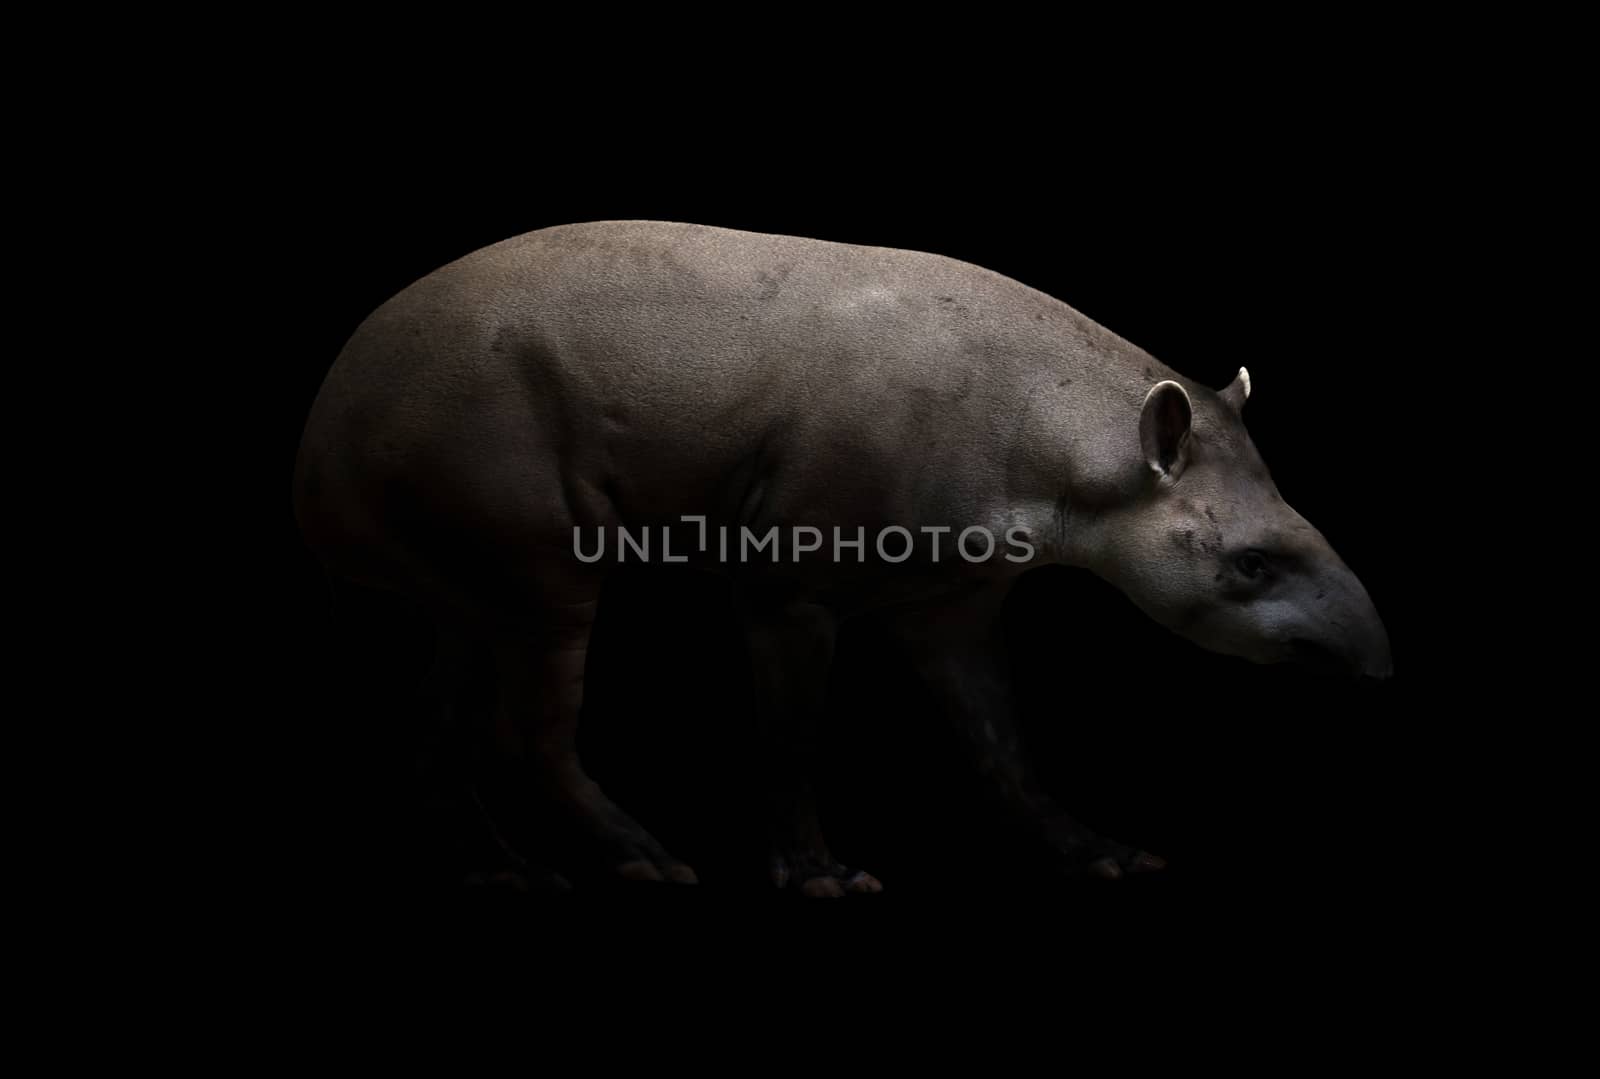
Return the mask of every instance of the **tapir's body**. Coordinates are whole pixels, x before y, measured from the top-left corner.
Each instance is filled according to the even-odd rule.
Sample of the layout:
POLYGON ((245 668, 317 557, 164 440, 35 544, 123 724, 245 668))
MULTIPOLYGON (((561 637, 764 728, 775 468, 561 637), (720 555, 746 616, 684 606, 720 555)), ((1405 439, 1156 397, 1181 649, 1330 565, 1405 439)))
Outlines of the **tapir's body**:
MULTIPOLYGON (((1214 648, 1268 662, 1310 645, 1368 673, 1386 673, 1388 648, 1364 591, 1310 527, 1279 500, 1239 420, 1249 376, 1219 394, 1189 382, 1055 299, 987 270, 936 255, 668 223, 608 222, 545 229, 492 246, 435 271, 385 304, 358 329, 328 377, 309 419, 297 469, 297 513, 307 537, 333 574, 413 594, 460 632, 493 648, 500 676, 496 742, 546 800, 562 803, 603 853, 596 861, 626 876, 692 878, 583 775, 570 742, 582 690, 582 655, 608 559, 579 560, 574 539, 673 526, 678 555, 727 563, 738 579, 777 762, 788 762, 817 704, 837 619, 866 611, 910 613, 920 626, 913 657, 953 689, 955 719, 983 722, 981 747, 1013 800, 1065 854, 1107 876, 1159 863, 1073 826, 1029 781, 1000 718, 1003 687, 981 704, 971 700, 972 662, 1004 668, 992 647, 993 620, 1008 581, 1033 564, 1069 563, 1100 572, 1165 624, 1214 648), (825 537, 819 551, 740 560, 694 544, 683 517, 705 517, 705 530, 816 527, 825 537), (1026 540, 1027 557, 955 558, 954 536, 970 526, 1026 540), (878 558, 873 539, 886 525, 904 528, 918 548, 905 562, 878 558), (866 546, 837 558, 832 537, 860 529, 866 546), (1314 628, 1362 622, 1359 642, 1314 628)), ((776 763, 794 782, 777 784, 774 876, 818 895, 878 888, 874 878, 833 865, 814 823, 800 764, 776 763)))

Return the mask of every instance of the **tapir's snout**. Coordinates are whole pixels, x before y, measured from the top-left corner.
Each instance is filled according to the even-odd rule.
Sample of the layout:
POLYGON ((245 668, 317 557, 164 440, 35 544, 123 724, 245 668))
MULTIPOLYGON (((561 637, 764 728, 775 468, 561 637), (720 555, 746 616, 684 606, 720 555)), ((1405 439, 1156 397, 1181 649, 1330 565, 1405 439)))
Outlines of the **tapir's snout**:
POLYGON ((1380 681, 1388 680, 1393 674, 1393 665, 1388 636, 1382 624, 1374 612, 1375 642, 1359 668, 1359 677, 1380 681))
POLYGON ((1369 650, 1353 655, 1345 654, 1311 639, 1297 638, 1291 640, 1290 645, 1294 660, 1308 666, 1369 681, 1384 681, 1392 677, 1393 669, 1386 636, 1369 650))
POLYGON ((1365 587, 1341 562, 1317 586, 1316 601, 1309 605, 1314 615, 1290 642, 1292 656, 1297 661, 1366 680, 1382 681, 1392 677, 1393 667, 1388 634, 1365 587))

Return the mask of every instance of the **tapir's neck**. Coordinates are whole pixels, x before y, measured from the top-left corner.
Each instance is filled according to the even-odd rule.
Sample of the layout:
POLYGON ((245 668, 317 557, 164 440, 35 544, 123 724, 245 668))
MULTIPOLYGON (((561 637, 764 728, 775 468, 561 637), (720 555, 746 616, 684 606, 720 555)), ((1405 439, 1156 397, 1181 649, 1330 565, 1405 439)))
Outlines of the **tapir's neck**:
POLYGON ((1007 463, 1007 500, 1040 537, 1040 561, 1093 568, 1103 547, 1108 519, 1143 493, 1150 481, 1139 442, 1138 421, 1149 387, 1166 378, 1193 385, 1137 347, 1071 311, 1072 318, 1056 325, 1063 333, 1043 343, 1037 351, 1019 357, 1006 377, 1018 380, 1015 388, 1029 403, 1007 463))

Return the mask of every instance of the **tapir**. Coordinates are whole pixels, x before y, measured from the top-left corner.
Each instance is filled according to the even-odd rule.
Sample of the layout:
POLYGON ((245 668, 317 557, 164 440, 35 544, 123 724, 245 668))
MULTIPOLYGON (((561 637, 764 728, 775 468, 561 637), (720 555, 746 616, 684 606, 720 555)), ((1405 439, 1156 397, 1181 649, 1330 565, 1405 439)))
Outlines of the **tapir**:
MULTIPOLYGON (((293 503, 304 537, 333 578, 407 594, 438 619, 442 641, 470 642, 492 660, 492 702, 480 741, 491 772, 521 795, 480 799, 501 837, 521 834, 506 815, 539 818, 580 872, 632 880, 695 883, 695 875, 586 775, 576 744, 588 647, 604 580, 627 560, 695 564, 728 573, 749 648, 769 800, 772 883, 815 898, 881 891, 881 881, 829 853, 808 775, 838 628, 847 618, 880 618, 970 747, 997 796, 1064 871, 1107 880, 1164 867, 1161 857, 1098 835, 1066 813, 1026 765, 1009 704, 1007 657, 998 626, 1002 601, 1022 572, 1050 563, 1084 568, 1112 584, 1159 624, 1205 648, 1264 664, 1314 657, 1365 677, 1390 675, 1389 639, 1365 588, 1319 532, 1283 500, 1241 420, 1252 382, 1246 369, 1219 392, 1190 381, 1057 299, 992 271, 934 254, 667 222, 611 221, 548 227, 472 252, 415 282, 368 316, 336 359, 312 407, 296 461, 293 503)), ((537 882, 564 887, 574 865, 543 866, 522 847, 516 865, 537 882)))

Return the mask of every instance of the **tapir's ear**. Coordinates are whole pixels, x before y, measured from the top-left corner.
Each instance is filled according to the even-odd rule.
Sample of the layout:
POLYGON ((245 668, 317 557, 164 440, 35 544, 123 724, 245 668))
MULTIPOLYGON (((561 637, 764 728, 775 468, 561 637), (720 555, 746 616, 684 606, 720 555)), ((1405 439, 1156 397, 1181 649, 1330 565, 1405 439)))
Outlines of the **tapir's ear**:
POLYGON ((1182 386, 1170 379, 1156 384, 1148 393, 1143 403, 1140 420, 1140 436, 1143 452, 1150 468, 1165 479, 1177 479, 1187 462, 1187 451, 1192 419, 1192 408, 1189 396, 1182 386))
POLYGON ((1241 367, 1233 381, 1219 393, 1222 399, 1236 413, 1240 413, 1251 392, 1251 381, 1249 373, 1246 368, 1241 367))

